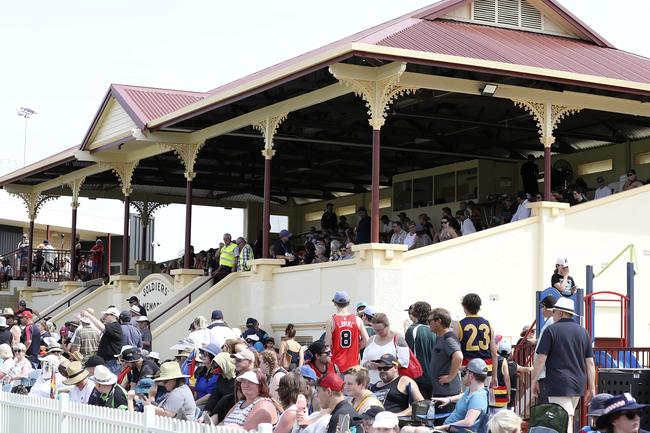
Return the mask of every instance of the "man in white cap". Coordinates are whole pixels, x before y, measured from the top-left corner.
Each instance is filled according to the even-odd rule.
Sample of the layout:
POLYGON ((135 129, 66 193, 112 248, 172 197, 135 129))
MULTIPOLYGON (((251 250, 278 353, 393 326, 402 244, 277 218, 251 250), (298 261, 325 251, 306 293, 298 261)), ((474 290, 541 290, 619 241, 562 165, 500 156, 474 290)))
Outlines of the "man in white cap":
POLYGON ((117 382, 117 376, 110 371, 106 366, 100 365, 95 368, 94 373, 91 379, 95 384, 95 388, 92 392, 87 403, 90 405, 126 410, 128 406, 127 392, 117 382))
POLYGON ((99 320, 85 310, 80 311, 80 318, 88 318, 96 328, 102 332, 97 351, 97 354, 105 360, 107 368, 115 374, 120 371, 121 367, 114 356, 119 354, 122 346, 123 336, 122 329, 118 321, 120 313, 115 307, 109 307, 106 311, 102 312, 102 321, 99 320))
POLYGON ((574 321, 574 302, 566 297, 559 297, 553 308, 553 315, 554 323, 546 329, 541 338, 536 351, 537 355, 534 364, 532 389, 535 399, 539 394, 539 375, 543 367, 546 367, 546 379, 549 402, 558 404, 564 408, 569 415, 568 431, 572 431, 574 413, 581 396, 585 396, 585 403, 589 402, 595 393, 595 368, 591 340, 586 330, 574 321))
POLYGON ((372 426, 375 433, 397 433, 400 431, 399 424, 399 420, 396 414, 388 411, 384 411, 378 413, 375 417, 372 426))

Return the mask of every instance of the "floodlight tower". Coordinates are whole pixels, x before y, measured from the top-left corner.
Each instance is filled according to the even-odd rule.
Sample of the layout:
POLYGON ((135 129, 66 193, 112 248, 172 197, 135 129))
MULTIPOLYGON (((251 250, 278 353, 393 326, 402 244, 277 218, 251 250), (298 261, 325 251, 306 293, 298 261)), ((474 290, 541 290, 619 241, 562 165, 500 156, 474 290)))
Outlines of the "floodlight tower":
POLYGON ((24 141, 23 164, 23 168, 26 164, 26 157, 27 135, 27 119, 28 119, 33 115, 38 113, 29 108, 25 107, 21 107, 18 111, 18 115, 22 117, 24 117, 25 121, 24 130, 24 141))

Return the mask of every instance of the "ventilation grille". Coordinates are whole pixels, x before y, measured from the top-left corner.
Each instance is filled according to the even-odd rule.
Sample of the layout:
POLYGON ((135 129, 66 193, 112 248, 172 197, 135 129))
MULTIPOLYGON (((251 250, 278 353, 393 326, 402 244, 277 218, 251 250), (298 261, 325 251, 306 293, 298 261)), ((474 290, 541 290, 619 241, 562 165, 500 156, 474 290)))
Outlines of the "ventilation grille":
POLYGON ((536 30, 543 30, 543 21, 541 12, 531 5, 525 0, 474 0, 472 10, 472 19, 477 22, 536 30))

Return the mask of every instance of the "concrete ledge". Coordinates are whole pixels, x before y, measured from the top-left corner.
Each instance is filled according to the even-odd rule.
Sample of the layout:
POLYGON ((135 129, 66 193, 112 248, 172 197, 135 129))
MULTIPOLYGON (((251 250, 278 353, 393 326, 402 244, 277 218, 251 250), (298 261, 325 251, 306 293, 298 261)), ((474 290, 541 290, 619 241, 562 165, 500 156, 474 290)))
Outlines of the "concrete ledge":
POLYGON ((114 287, 115 291, 123 294, 127 294, 133 292, 137 287, 140 280, 139 276, 135 275, 126 275, 119 274, 110 276, 110 281, 114 287))
POLYGON ((196 278, 204 275, 204 271, 202 269, 184 268, 179 269, 175 269, 170 271, 170 275, 172 275, 174 279, 174 283, 173 285, 175 290, 182 289, 188 285, 196 278))
POLYGON ((26 301, 28 305, 33 303, 33 294, 37 293, 41 290, 40 289, 33 287, 24 287, 17 289, 19 293, 19 298, 20 300, 24 300, 26 301))
POLYGON ((393 244, 370 243, 370 244, 353 245, 352 250, 358 258, 358 264, 362 267, 382 267, 387 266, 392 267, 401 265, 403 255, 408 249, 407 245, 393 244))
POLYGON ((63 293, 68 294, 76 290, 83 285, 83 283, 75 281, 63 281, 59 283, 59 286, 63 293))

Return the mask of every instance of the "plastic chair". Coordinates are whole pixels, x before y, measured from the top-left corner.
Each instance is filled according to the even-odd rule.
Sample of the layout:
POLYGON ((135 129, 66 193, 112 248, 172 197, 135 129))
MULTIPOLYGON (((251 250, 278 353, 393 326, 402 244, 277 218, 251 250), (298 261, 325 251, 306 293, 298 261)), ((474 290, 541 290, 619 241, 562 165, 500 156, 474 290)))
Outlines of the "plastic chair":
POLYGON ((634 355, 631 351, 618 351, 617 355, 618 363, 618 368, 641 368, 641 366, 634 355))
POLYGON ((594 351, 594 360, 597 368, 614 368, 618 367, 618 364, 612 357, 608 352, 600 350, 602 351, 594 351))

